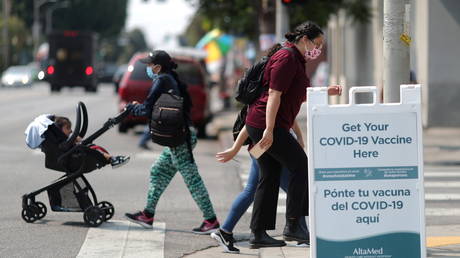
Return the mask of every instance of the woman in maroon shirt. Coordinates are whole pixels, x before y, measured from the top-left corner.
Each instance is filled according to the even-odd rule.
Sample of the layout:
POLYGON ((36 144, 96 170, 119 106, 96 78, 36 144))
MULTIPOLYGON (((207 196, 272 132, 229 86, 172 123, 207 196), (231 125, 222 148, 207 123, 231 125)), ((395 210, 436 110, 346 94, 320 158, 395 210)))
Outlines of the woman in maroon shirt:
MULTIPOLYGON (((269 237, 265 230, 275 230, 276 216, 281 167, 285 166, 291 172, 287 196, 286 225, 283 234, 285 241, 298 241, 302 242, 310 238, 299 226, 299 218, 308 215, 308 164, 307 157, 303 149, 303 139, 299 136, 300 142, 289 133, 290 128, 298 126, 295 120, 302 103, 306 101, 306 88, 310 86, 310 81, 306 75, 305 68, 306 59, 318 57, 324 39, 322 30, 315 24, 310 22, 305 22, 297 27, 294 32, 285 34, 287 41, 284 48, 275 53, 266 64, 263 83, 267 89, 249 108, 246 123, 246 128, 252 142, 257 142, 265 152, 258 160, 260 168, 259 181, 255 197, 251 222, 251 229, 250 248, 284 246, 286 242, 269 237)), ((329 88, 329 95, 341 94, 341 86, 333 86, 329 88)))

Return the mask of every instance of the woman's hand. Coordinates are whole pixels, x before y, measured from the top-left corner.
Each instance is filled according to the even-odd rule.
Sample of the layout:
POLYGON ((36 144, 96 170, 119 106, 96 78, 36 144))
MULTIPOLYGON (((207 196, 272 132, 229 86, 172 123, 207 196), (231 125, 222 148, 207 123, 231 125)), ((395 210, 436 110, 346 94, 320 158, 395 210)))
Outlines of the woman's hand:
POLYGON ((131 104, 135 105, 140 104, 138 101, 132 101, 131 104))
POLYGON ((334 86, 329 86, 328 89, 328 95, 332 96, 335 95, 339 95, 339 97, 342 93, 342 86, 338 85, 334 86))
POLYGON ((224 163, 230 160, 238 153, 238 149, 232 148, 230 148, 222 152, 217 153, 215 157, 216 157, 217 161, 224 163))
POLYGON ((263 133, 262 139, 258 142, 261 148, 265 150, 269 149, 271 146, 273 142, 273 133, 272 129, 268 129, 266 128, 263 133))

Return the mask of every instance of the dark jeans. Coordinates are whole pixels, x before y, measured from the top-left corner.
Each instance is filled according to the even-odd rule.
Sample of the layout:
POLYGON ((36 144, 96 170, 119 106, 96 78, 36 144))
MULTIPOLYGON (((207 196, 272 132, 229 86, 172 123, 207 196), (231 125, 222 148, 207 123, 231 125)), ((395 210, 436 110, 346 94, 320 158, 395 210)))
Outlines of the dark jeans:
MULTIPOLYGON (((235 226, 246 211, 253 202, 255 194, 257 187, 259 176, 259 167, 256 159, 251 156, 252 163, 248 179, 247 184, 241 193, 237 196, 233 202, 230 210, 228 215, 221 228, 227 232, 232 232, 235 226)), ((280 182, 280 186, 283 191, 287 193, 288 192, 289 176, 290 172, 285 168, 283 168, 281 174, 280 182)), ((305 216, 300 221, 300 227, 307 232, 309 231, 307 226, 305 216)))
MULTIPOLYGON (((257 160, 260 168, 259 180, 255 196, 252 217, 250 226, 253 231, 258 230, 270 230, 275 229, 276 219, 276 213, 280 180, 280 175, 282 167, 286 167, 290 172, 287 199, 286 218, 298 218, 308 215, 308 161, 305 152, 295 138, 286 130, 282 128, 275 128, 273 134, 273 145, 257 160)), ((253 142, 259 142, 262 137, 264 129, 260 129, 249 126, 245 124, 250 137, 253 142)))

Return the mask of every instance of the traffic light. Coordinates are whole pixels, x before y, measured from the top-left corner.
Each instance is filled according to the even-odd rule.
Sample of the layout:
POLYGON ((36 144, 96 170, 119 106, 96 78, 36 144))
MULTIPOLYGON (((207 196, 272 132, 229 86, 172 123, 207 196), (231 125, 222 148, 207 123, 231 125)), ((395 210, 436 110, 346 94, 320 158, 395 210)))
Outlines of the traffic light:
POLYGON ((305 4, 309 1, 307 0, 281 0, 282 3, 286 5, 302 4, 305 4))

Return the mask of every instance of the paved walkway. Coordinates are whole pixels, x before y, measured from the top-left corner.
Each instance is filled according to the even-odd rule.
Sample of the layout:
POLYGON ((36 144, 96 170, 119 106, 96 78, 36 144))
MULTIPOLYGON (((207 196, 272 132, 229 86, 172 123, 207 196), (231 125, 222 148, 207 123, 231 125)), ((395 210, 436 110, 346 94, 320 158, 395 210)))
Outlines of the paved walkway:
MULTIPOLYGON (((460 166, 460 128, 432 128, 428 129, 424 129, 423 139, 424 145, 424 154, 425 172, 434 169, 448 169, 450 175, 454 174, 456 176, 458 166, 460 166)), ((460 257, 460 218, 457 225, 428 225, 426 229, 427 241, 427 257, 460 257)), ((290 245, 280 248, 268 248, 256 250, 249 249, 247 240, 236 243, 237 247, 241 250, 241 254, 237 257, 260 257, 264 258, 279 257, 309 257, 309 248, 290 245)), ((228 130, 231 126, 237 114, 230 112, 220 119, 215 127, 216 132, 219 132, 219 138, 223 149, 229 147, 232 143, 231 133, 228 130)), ((223 253, 222 248, 217 246, 196 252, 184 257, 233 257, 236 255, 223 253)), ((243 167, 240 171, 247 171, 249 160, 244 154, 239 154, 238 159, 243 167)), ((450 216, 456 212, 460 207, 452 207, 450 216)), ((453 186, 459 181, 454 181, 447 183, 453 186)), ((241 177, 244 185, 245 176, 243 173, 241 177)), ((443 216, 442 212, 437 216, 443 216)), ((450 198, 447 194, 445 198, 450 198)), ((436 213, 436 208, 434 211, 429 211, 436 213)), ((436 200, 439 201, 447 201, 445 200, 436 200)))

